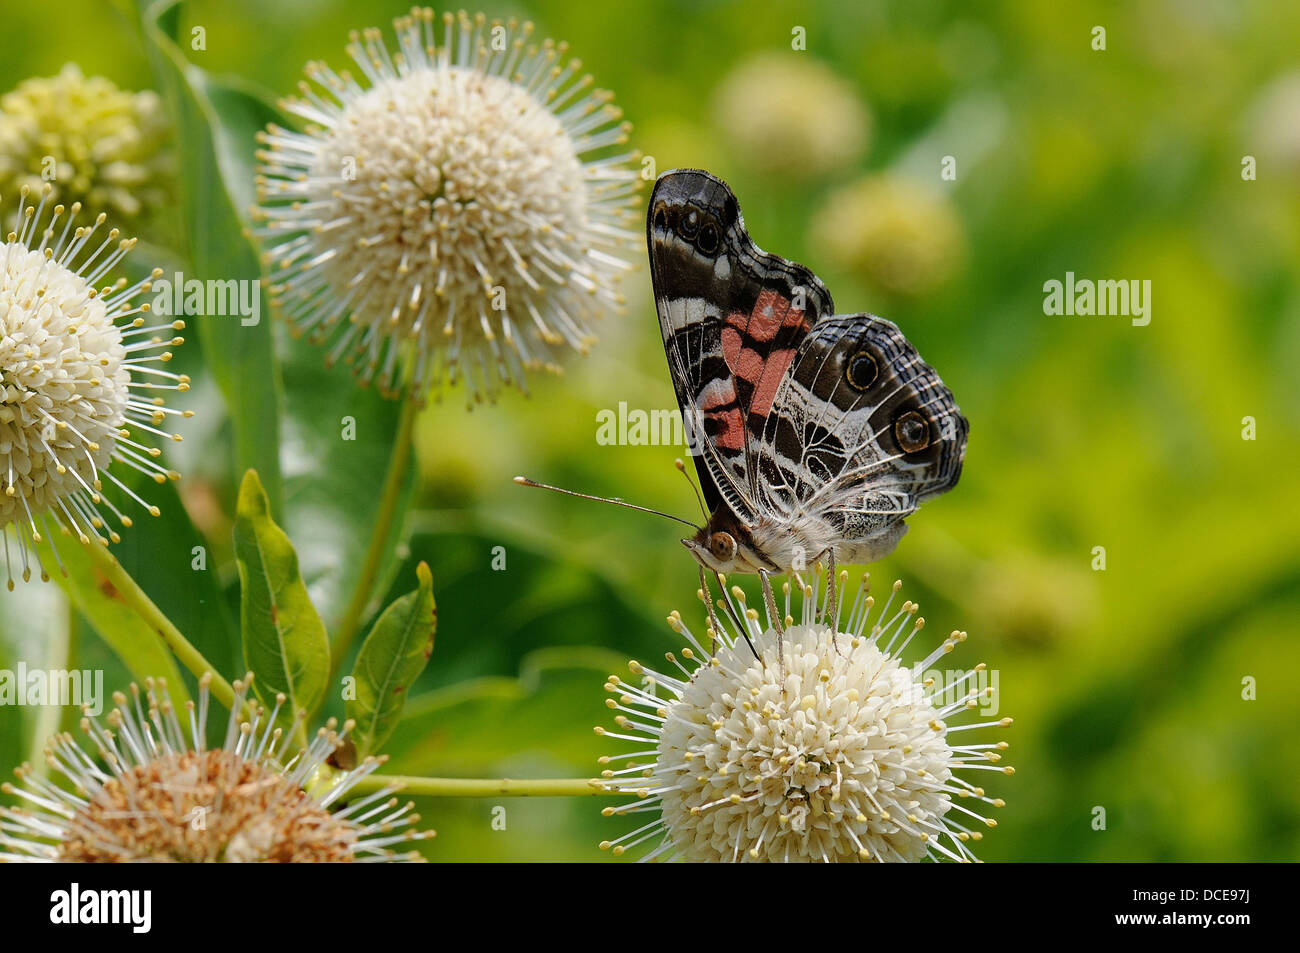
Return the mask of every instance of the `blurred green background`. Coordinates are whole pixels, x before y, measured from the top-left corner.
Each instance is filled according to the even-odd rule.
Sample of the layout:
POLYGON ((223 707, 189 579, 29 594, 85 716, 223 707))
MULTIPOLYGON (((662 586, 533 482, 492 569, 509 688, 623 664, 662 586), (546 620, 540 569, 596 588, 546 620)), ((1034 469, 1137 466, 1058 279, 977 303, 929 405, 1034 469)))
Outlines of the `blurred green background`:
MULTIPOLYGON (((954 492, 922 507, 895 556, 870 571, 883 585, 899 577, 937 631, 970 631, 953 663, 997 668, 1015 775, 988 787, 1009 802, 978 851, 983 860, 1300 860, 1296 674, 1300 669, 1300 387, 1300 23, 1291 3, 1151 0, 1085 4, 917 2, 821 3, 642 2, 602 5, 574 2, 488 4, 486 14, 535 20, 539 35, 564 39, 634 124, 632 143, 663 169, 703 165, 733 185, 758 244, 817 270, 842 311, 868 310, 894 320, 942 375, 972 425, 964 475, 954 492), (1043 283, 1066 275, 1151 281, 1151 322, 1043 314, 1043 283), (1242 180, 1245 155, 1257 158, 1257 180, 1242 180), (794 27, 806 28, 806 51, 790 49, 794 27), (940 177, 944 155, 956 158, 956 180, 940 177), (1106 28, 1106 50, 1093 50, 1093 27, 1106 28), (1243 417, 1254 417, 1257 439, 1243 440, 1243 417), (1244 678, 1256 680, 1257 699, 1242 700, 1244 678), (1106 808, 1106 830, 1093 830, 1095 807, 1106 808)), ((608 316, 593 356, 467 414, 457 391, 420 417, 411 533, 389 595, 412 589, 416 560, 430 562, 440 611, 437 647, 390 748, 398 772, 470 776, 589 776, 608 747, 590 729, 605 721, 603 675, 677 647, 662 618, 673 608, 697 615, 695 568, 671 523, 514 486, 515 473, 693 516, 696 504, 671 463, 680 448, 598 445, 596 415, 601 409, 671 407, 673 397, 641 259, 624 316, 608 316), (494 546, 506 547, 506 571, 491 569, 494 546)), ((186 55, 208 72, 235 75, 277 96, 293 91, 309 58, 343 67, 348 30, 388 25, 410 3, 210 0, 185 4, 181 23, 206 27, 207 50, 186 55)), ((598 800, 426 800, 420 810, 440 834, 425 853, 442 860, 601 860, 596 844, 636 825, 600 817, 598 800), (494 804, 506 804, 507 830, 491 829, 494 804)), ((213 550, 215 584, 199 593, 157 577, 149 589, 189 633, 233 606, 229 530, 236 481, 220 395, 200 381, 188 406, 202 408, 174 462, 188 515, 213 550)), ((43 7, 11 5, 0 90, 74 62, 129 89, 151 88, 154 74, 133 30, 110 3, 64 0, 56 24, 43 7)), ((54 585, 0 595, 0 667, 41 657, 45 627, 68 627, 54 585)), ((123 562, 188 559, 162 521, 140 521, 121 546, 123 562)), ((0 709, 0 763, 27 758, 40 714, 0 709)), ((316 465, 290 426, 283 453, 287 502, 316 465)), ((75 661, 106 668, 111 685, 129 677, 83 624, 75 661)), ((290 526, 299 546, 329 546, 330 526, 290 526)), ((351 378, 343 371, 318 374, 319 394, 347 391, 351 378)), ((169 209, 151 226, 158 246, 178 228, 169 209)), ((235 670, 236 650, 215 636, 205 647, 235 670)))

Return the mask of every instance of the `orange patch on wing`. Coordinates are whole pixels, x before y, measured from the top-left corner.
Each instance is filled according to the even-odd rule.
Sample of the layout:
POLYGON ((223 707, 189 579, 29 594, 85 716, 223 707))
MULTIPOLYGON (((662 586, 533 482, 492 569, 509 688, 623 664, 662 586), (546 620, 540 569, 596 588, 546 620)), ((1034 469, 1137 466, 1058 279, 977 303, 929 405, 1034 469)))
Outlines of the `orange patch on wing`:
POLYGON ((787 323, 791 302, 773 291, 766 290, 760 293, 750 318, 747 330, 751 337, 759 341, 769 341, 787 323))
POLYGON ((723 355, 727 365, 734 375, 738 364, 741 347, 741 335, 733 326, 727 326, 722 329, 721 338, 723 355))
POLYGON ((720 423, 720 428, 713 438, 714 443, 718 446, 728 450, 739 451, 744 449, 745 441, 743 421, 739 409, 734 407, 729 409, 704 413, 706 417, 720 423))
POLYGON ((732 369, 734 375, 748 382, 752 385, 756 384, 763 373, 765 366, 765 359, 756 351, 749 348, 741 350, 732 369))
POLYGON ((728 325, 743 333, 754 341, 765 342, 772 340, 783 327, 802 327, 807 330, 802 309, 793 308, 791 301, 771 290, 763 290, 759 295, 751 312, 747 315, 740 312, 732 312, 727 319, 728 325))
POLYGON ((713 421, 718 425, 718 431, 712 435, 713 442, 721 448, 734 451, 744 450, 745 439, 742 416, 736 404, 736 392, 731 380, 714 380, 700 396, 700 408, 704 417, 713 421))
POLYGON ((791 307, 790 301, 772 290, 764 290, 760 294, 751 313, 733 312, 722 332, 722 348, 725 361, 735 377, 746 381, 756 388, 749 407, 752 415, 765 416, 769 413, 779 385, 794 358, 795 351, 787 347, 769 352, 765 357, 755 349, 742 347, 746 339, 757 342, 771 342, 780 330, 786 327, 807 329, 802 310, 791 307))
POLYGON ((762 376, 757 380, 750 406, 751 415, 766 417, 770 411, 777 392, 795 355, 795 349, 781 349, 771 353, 764 367, 762 376))

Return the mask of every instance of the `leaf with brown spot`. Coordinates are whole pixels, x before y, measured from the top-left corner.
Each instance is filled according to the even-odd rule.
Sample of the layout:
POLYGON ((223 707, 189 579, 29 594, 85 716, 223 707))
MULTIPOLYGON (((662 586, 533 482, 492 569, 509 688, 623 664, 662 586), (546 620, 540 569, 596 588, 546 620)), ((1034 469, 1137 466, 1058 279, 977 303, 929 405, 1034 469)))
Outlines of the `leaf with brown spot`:
POLYGON ((96 570, 95 575, 96 585, 99 591, 105 598, 123 603, 125 605, 125 600, 115 586, 103 574, 96 570))

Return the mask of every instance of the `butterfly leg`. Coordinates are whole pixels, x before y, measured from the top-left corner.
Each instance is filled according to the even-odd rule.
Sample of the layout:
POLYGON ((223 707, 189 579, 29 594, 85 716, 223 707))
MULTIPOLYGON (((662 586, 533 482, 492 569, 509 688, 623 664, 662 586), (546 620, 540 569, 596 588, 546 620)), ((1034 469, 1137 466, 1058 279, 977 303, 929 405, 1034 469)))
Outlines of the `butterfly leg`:
POLYGON ((823 608, 822 617, 824 622, 828 622, 831 629, 833 645, 837 654, 843 656, 838 644, 839 628, 839 606, 837 588, 837 569, 834 545, 827 550, 828 560, 828 570, 826 582, 826 603, 823 608))
POLYGON ((785 667, 783 649, 785 633, 783 621, 777 609, 769 574, 766 570, 760 569, 759 573, 765 605, 769 620, 777 635, 778 653, 782 682, 785 680, 785 667))
MULTIPOLYGON (((700 572, 701 588, 705 596, 705 600, 711 624, 715 633, 714 641, 711 645, 711 651, 715 651, 717 635, 722 632, 704 575, 704 566, 700 564, 700 572)), ((725 601, 728 613, 756 659, 760 657, 749 636, 747 628, 743 620, 739 617, 729 601, 725 601)), ((714 575, 719 585, 720 591, 725 598, 725 582, 721 574, 714 570, 714 575)))
POLYGON ((829 550, 828 598, 828 606, 833 608, 831 627, 838 634, 839 611, 837 568, 835 550, 833 546, 829 550))
POLYGON ((703 564, 698 564, 700 587, 700 595, 706 609, 710 628, 710 655, 716 655, 716 645, 721 629, 715 611, 703 564))

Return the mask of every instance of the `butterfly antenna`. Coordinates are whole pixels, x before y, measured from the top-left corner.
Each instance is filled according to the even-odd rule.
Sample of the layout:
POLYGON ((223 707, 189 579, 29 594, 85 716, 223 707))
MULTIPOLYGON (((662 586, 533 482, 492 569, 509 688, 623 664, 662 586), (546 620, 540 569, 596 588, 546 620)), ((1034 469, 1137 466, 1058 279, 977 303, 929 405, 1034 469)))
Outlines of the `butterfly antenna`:
POLYGON ((674 459, 674 465, 678 471, 682 473, 694 493, 706 523, 709 518, 709 513, 705 506, 698 488, 685 469, 684 463, 681 458, 674 459))
POLYGON ((699 531, 701 527, 682 518, 660 511, 626 502, 621 499, 596 496, 537 482, 522 476, 516 476, 513 481, 519 485, 545 489, 593 501, 606 503, 663 517, 681 523, 699 531))

